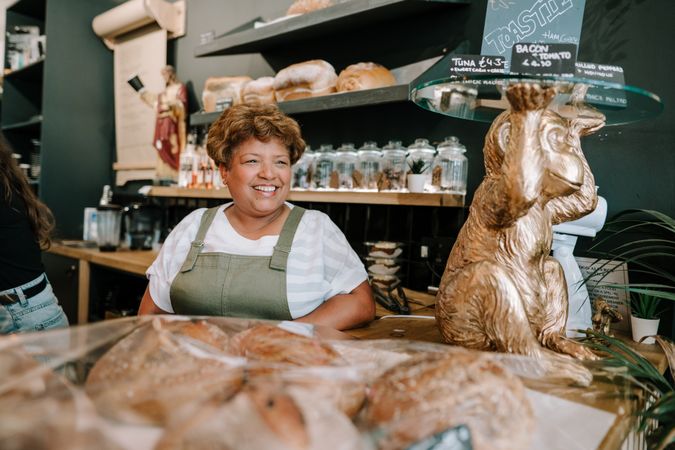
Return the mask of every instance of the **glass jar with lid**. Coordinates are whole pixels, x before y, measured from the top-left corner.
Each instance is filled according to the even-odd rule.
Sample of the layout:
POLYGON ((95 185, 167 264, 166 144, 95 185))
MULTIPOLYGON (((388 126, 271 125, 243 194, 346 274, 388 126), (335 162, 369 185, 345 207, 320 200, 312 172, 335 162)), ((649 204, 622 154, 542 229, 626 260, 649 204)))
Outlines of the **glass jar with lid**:
POLYGON ((367 190, 378 190, 378 181, 381 171, 382 157, 382 153, 375 142, 371 141, 366 141, 358 151, 358 166, 354 173, 354 187, 367 190))
POLYGON ((350 190, 354 188, 353 175, 358 163, 358 156, 353 143, 344 143, 336 150, 335 167, 338 177, 338 188, 344 190, 350 190))
POLYGON ((305 150, 300 158, 292 167, 292 183, 291 185, 292 189, 305 190, 310 188, 312 171, 313 157, 313 153, 310 146, 306 146, 305 150))
POLYGON ((331 178, 334 177, 335 151, 331 144, 322 144, 319 149, 318 149, 314 158, 312 184, 315 189, 322 190, 331 189, 331 178))
POLYGON ((432 167, 436 153, 435 148, 431 145, 427 139, 421 138, 417 138, 414 143, 409 146, 407 159, 408 171, 409 174, 422 174, 426 176, 424 186, 425 191, 433 190, 431 183, 431 177, 432 167))
POLYGON ((407 163, 406 159, 407 151, 400 141, 390 141, 382 148, 382 171, 383 175, 380 188, 382 190, 400 191, 405 189, 406 176, 407 170, 407 163))
POLYGON ((434 166, 432 172, 432 183, 443 191, 455 194, 465 195, 467 186, 468 160, 464 154, 466 150, 465 146, 460 143, 457 137, 450 136, 437 146, 438 154, 434 162, 434 166))

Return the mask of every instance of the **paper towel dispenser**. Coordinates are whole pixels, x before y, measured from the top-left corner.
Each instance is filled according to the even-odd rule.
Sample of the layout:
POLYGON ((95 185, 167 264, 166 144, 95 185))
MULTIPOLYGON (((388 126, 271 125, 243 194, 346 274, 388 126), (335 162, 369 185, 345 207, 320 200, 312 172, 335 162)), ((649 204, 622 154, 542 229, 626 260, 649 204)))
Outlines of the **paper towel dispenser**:
POLYGON ((169 39, 185 35, 186 5, 185 0, 181 0, 171 3, 164 0, 130 0, 95 17, 92 22, 93 31, 103 39, 107 46, 112 49, 115 43, 115 39, 125 34, 150 24, 157 23, 161 28, 166 29, 169 39))

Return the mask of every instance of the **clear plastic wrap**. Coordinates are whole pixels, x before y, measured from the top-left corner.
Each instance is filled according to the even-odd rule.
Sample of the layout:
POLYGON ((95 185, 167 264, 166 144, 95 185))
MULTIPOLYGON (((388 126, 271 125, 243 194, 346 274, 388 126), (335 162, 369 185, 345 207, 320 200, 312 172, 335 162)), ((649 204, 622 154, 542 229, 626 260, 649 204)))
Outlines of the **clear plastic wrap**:
POLYGON ((555 423, 554 417, 536 418, 532 411, 556 411, 556 404, 549 395, 531 395, 520 379, 545 385, 552 380, 549 368, 542 367, 540 362, 523 356, 482 353, 445 345, 399 340, 358 341, 333 330, 291 322, 277 322, 213 317, 148 316, 121 319, 65 329, 0 338, 0 436, 3 449, 151 449, 166 450, 195 448, 256 450, 261 449, 298 450, 330 449, 347 450, 402 449, 458 425, 467 425, 475 449, 533 448, 531 443, 540 441, 547 422, 555 423), (539 404, 530 406, 532 397, 539 404))

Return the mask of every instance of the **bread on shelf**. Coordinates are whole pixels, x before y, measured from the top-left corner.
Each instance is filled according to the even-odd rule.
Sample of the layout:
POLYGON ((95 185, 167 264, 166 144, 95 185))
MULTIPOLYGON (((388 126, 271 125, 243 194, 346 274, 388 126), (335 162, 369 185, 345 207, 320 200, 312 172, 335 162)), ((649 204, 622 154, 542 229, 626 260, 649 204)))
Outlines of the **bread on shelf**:
POLYGON ((274 88, 274 77, 268 77, 261 77, 248 82, 243 86, 242 93, 242 99, 245 104, 272 104, 276 103, 276 100, 274 88))
POLYGON ((205 112, 212 112, 216 111, 216 105, 219 100, 231 100, 231 105, 235 105, 242 102, 242 89, 246 83, 252 81, 252 78, 248 76, 226 76, 224 77, 210 77, 206 79, 202 96, 203 106, 205 112))
POLYGON ((382 65, 371 62, 361 62, 349 66, 340 72, 336 85, 338 92, 342 92, 362 90, 392 86, 396 84, 396 80, 392 73, 382 65))
POLYGON ((330 94, 336 92, 336 87, 337 75, 332 65, 326 61, 322 60, 311 60, 291 65, 279 71, 274 78, 274 88, 277 102, 281 102, 309 97, 313 97, 330 94))
POLYGON ((333 5, 333 2, 330 0, 295 0, 290 6, 287 11, 286 15, 296 15, 303 14, 325 8, 333 5))

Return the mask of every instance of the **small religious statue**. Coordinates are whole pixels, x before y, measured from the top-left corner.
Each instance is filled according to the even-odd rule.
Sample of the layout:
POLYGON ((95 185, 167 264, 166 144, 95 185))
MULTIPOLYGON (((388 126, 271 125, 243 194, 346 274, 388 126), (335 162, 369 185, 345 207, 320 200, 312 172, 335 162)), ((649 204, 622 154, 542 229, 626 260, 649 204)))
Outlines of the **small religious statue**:
POLYGON ((595 311, 592 317, 593 328, 595 332, 610 336, 610 327, 612 323, 616 323, 623 320, 623 316, 609 305, 601 296, 594 300, 594 309, 595 311))
POLYGON ((176 179, 179 166, 180 152, 185 148, 186 140, 187 92, 186 86, 177 79, 174 67, 167 65, 160 70, 165 82, 165 88, 160 94, 153 93, 144 88, 137 76, 128 81, 139 93, 142 100, 156 110, 156 118, 153 145, 158 152, 160 158, 157 168, 157 177, 176 179))

